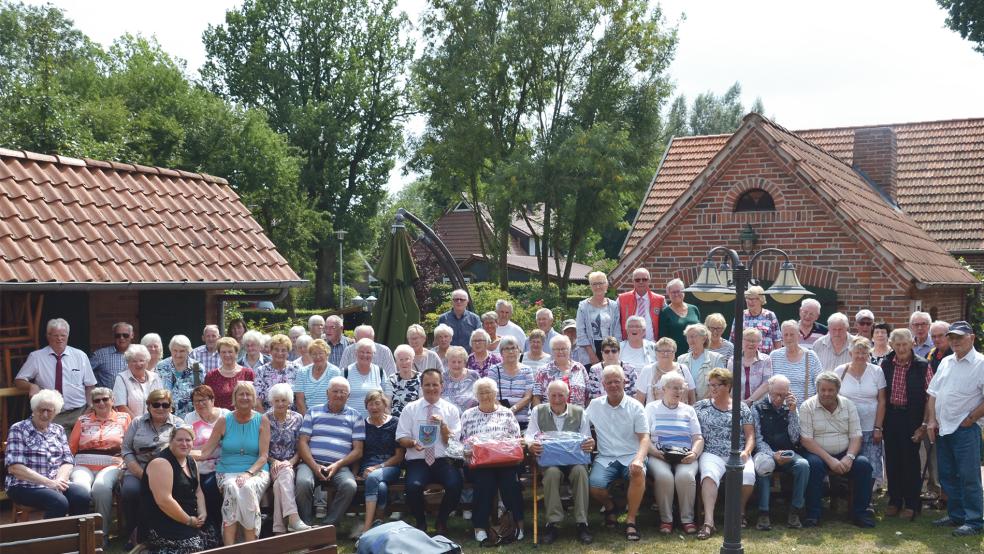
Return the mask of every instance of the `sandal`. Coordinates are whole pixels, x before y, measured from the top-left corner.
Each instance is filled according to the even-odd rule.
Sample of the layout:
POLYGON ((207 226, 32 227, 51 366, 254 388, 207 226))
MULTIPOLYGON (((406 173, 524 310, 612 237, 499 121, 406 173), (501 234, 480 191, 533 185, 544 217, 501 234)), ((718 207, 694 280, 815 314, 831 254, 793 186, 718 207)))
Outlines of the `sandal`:
POLYGON ((664 535, 668 535, 672 533, 673 527, 672 522, 664 522, 659 525, 659 532, 664 535))
POLYGON ((716 530, 714 526, 705 523, 697 534, 697 540, 707 540, 713 535, 716 530))
POLYGON ((691 522, 687 523, 683 523, 682 528, 685 534, 690 535, 697 533, 697 527, 695 523, 691 522))
POLYGON ((629 541, 639 541, 641 538, 637 528, 636 523, 626 523, 625 528, 626 539, 629 541))
POLYGON ((618 508, 613 506, 612 510, 603 509, 604 525, 607 528, 612 529, 616 528, 618 523, 617 519, 618 519, 619 512, 618 508))

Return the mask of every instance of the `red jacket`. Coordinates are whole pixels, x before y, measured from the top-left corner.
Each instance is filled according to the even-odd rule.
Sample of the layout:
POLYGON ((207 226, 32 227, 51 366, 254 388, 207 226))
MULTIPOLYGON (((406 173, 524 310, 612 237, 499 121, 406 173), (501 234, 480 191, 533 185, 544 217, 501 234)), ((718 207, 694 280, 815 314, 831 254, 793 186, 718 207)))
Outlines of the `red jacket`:
MULTIPOLYGON (((626 323, 627 319, 636 314, 636 301, 635 292, 631 290, 627 292, 619 294, 618 301, 620 313, 622 336, 627 338, 626 323)), ((654 340, 659 338, 659 314, 665 303, 665 297, 649 290, 649 300, 650 318, 652 322, 654 340)))

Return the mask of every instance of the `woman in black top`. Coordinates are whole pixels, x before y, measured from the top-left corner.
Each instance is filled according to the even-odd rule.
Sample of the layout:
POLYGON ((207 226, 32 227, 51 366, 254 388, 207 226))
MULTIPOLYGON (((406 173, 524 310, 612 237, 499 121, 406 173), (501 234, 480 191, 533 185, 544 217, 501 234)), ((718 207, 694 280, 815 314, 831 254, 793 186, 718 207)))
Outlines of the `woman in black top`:
POLYGON ((141 541, 151 552, 165 554, 189 554, 213 547, 216 543, 207 539, 202 529, 206 519, 206 512, 204 496, 200 487, 198 469, 195 461, 188 455, 193 446, 194 432, 190 426, 178 425, 172 431, 168 446, 148 464, 141 481, 140 521, 141 541))

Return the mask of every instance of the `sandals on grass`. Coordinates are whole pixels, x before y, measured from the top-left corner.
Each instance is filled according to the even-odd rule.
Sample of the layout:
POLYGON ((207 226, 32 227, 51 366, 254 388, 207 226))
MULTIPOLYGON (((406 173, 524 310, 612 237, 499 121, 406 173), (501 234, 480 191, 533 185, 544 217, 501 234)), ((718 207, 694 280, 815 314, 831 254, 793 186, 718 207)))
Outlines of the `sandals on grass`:
POLYGON ((714 526, 704 523, 697 535, 697 540, 706 540, 710 538, 716 532, 716 528, 714 526))

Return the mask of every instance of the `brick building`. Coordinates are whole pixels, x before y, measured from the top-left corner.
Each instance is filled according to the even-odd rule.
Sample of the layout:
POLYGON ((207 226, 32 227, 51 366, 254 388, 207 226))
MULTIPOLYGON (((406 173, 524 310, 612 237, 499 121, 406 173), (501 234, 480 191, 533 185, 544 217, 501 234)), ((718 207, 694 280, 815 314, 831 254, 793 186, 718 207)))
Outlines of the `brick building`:
MULTIPOLYGON (((657 289, 674 277, 693 283, 708 249, 722 244, 740 250, 739 235, 749 227, 757 237, 755 250, 772 246, 787 251, 803 285, 816 293, 824 316, 838 310, 852 315, 861 308, 870 308, 876 315, 894 325, 906 324, 909 312, 918 308, 950 321, 965 317, 967 292, 977 281, 952 254, 984 255, 984 213, 981 195, 967 194, 965 183, 954 182, 969 175, 984 190, 984 120, 900 126, 821 130, 792 133, 757 114, 749 114, 734 135, 676 138, 671 142, 625 244, 612 280, 617 287, 628 288, 632 269, 643 265, 651 270, 657 289), (967 140, 926 141, 927 134, 948 132, 957 127, 967 140), (952 177, 932 176, 943 165, 952 169, 952 177)), ((753 272, 767 283, 777 274, 779 260, 765 255, 753 272)), ((702 313, 732 313, 733 304, 703 303, 687 298, 700 305, 702 313)), ((784 318, 796 317, 796 305, 783 306, 771 301, 768 307, 784 318)))

